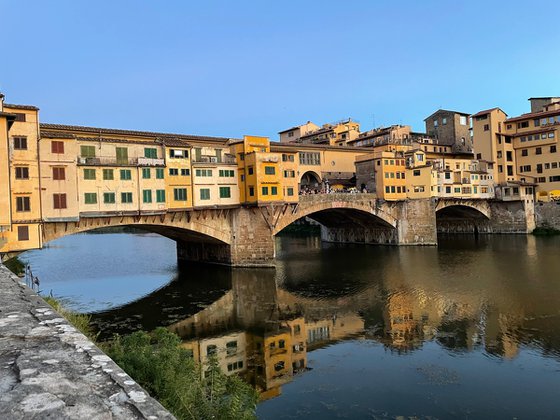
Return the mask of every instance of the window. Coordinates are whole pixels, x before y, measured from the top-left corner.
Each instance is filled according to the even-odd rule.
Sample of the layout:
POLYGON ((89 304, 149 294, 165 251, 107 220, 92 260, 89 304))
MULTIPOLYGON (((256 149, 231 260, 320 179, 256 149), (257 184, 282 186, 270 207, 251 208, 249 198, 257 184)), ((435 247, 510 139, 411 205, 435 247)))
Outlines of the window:
POLYGON ((506 151, 506 159, 508 162, 512 162, 513 161, 512 152, 513 151, 506 151))
POLYGON ((128 148, 124 147, 116 147, 116 156, 117 164, 121 165, 125 165, 129 163, 128 158, 128 148))
POLYGON ((235 175, 233 170, 219 170, 219 177, 234 177, 235 175))
POLYGON ((503 165, 498 165, 498 171, 499 173, 503 173, 503 165))
POLYGON ((442 118, 442 125, 447 125, 447 118, 443 117, 445 118, 442 118))
POLYGON ((145 148, 144 151, 144 157, 147 158, 157 159, 157 149, 155 148, 145 148))
POLYGON ((542 153, 542 149, 541 147, 537 147, 535 151, 536 156, 537 155, 541 155, 542 153))
POLYGON ((254 171, 253 166, 249 166, 248 169, 248 174, 251 175, 255 172, 254 171))
POLYGON ((542 164, 538 164, 537 163, 536 168, 537 173, 541 173, 543 172, 543 168, 542 164))
POLYGON ((156 202, 159 203, 164 203, 165 201, 165 190, 156 190, 156 202))
POLYGON ((554 138, 554 132, 550 132, 549 134, 548 132, 548 138, 554 138))
POLYGON ((151 172, 150 168, 142 168, 142 175, 143 179, 149 179, 151 176, 151 172))
POLYGON ((96 157, 95 156, 95 146, 88 146, 82 145, 80 148, 80 156, 86 158, 96 157))
POLYGON ((217 354, 217 346, 215 345, 208 345, 207 348, 207 354, 208 356, 217 354))
POLYGON ((452 193, 451 192, 451 188, 452 187, 448 186, 445 188, 445 192, 448 194, 452 193))
POLYGON ((438 127, 438 120, 436 119, 437 120, 433 120, 433 123, 434 127, 438 127))
POLYGON ((29 212, 30 210, 30 197, 16 197, 16 211, 19 212, 29 212))
POLYGON ((231 341, 226 343, 226 352, 228 356, 235 355, 237 352, 237 341, 231 341))
POLYGON ((448 180, 451 178, 451 173, 449 172, 445 172, 444 178, 448 180))
POLYGON ((489 124, 484 124, 483 129, 485 131, 489 131, 489 124))
POLYGON ((83 170, 84 180, 95 180, 96 178, 96 170, 94 169, 85 169, 83 170))
POLYGON ((14 113, 16 118, 15 117, 15 121, 22 122, 26 122, 26 114, 24 113, 14 113))
POLYGON ((272 186, 271 189, 271 195, 277 195, 277 188, 276 186, 272 186))
POLYGON ((460 115, 459 120, 460 125, 467 125, 467 117, 465 116, 461 116, 460 115))
POLYGON ((521 155, 524 156, 528 156, 528 150, 526 149, 522 149, 521 151, 521 155))
POLYGON ((131 174, 131 170, 125 169, 121 169, 120 172, 120 179, 123 180, 130 180, 132 179, 131 174))
POLYGON ((413 176, 420 176, 421 171, 419 170, 414 170, 413 172, 413 176))
POLYGON ((180 170, 181 176, 189 176, 190 174, 190 170, 185 168, 183 168, 180 170))
POLYGON ((255 187, 251 186, 249 188, 249 194, 250 196, 254 196, 254 188, 255 187))
POLYGON ((64 152, 64 142, 60 141, 52 141, 51 144, 51 153, 56 154, 63 154, 64 152))
POLYGON ((511 165, 507 165, 507 176, 513 176, 513 166, 511 165))
POLYGON ((52 170, 52 176, 53 180, 65 180, 65 168, 63 167, 53 167, 52 170))
POLYGON ((121 203, 132 203, 133 201, 133 197, 132 192, 124 192, 122 193, 121 194, 121 203))
POLYGON ((557 176, 550 176, 549 179, 550 182, 559 182, 560 180, 560 175, 555 175, 557 176))
POLYGON ((18 241, 22 241, 29 240, 29 230, 28 226, 18 226, 18 241))
POLYGON ((15 178, 18 179, 29 179, 29 168, 27 167, 22 167, 15 167, 15 178))
POLYGON ((271 166, 265 166, 265 174, 268 175, 275 175, 275 167, 271 166))
POLYGON ((230 187, 220 187, 219 190, 220 198, 230 198, 231 196, 230 187))
POLYGON ((269 194, 269 190, 268 187, 262 187, 262 195, 267 195, 269 194))
POLYGON ((103 180, 113 180, 114 178, 114 170, 112 169, 103 169, 103 180))
POLYGON ((525 128, 529 127, 529 123, 528 121, 525 121, 517 123, 517 127, 520 128, 525 128))
POLYGON ((557 150, 556 145, 552 145, 551 147, 550 145, 550 153, 556 153, 557 150))
POLYGON ((541 126, 540 125, 540 119, 536 119, 532 122, 534 122, 534 126, 537 127, 541 126))
POLYGON ((316 152, 300 152, 299 155, 300 164, 307 165, 320 165, 321 163, 320 157, 320 153, 316 152))
POLYGON ((385 188, 385 193, 390 193, 390 188, 391 187, 387 186, 385 188))
POLYGON ((177 201, 187 201, 187 192, 186 188, 174 188, 174 200, 177 201))
POLYGON ((504 156, 503 155, 502 151, 497 151, 497 158, 500 159, 504 156))
POLYGON ((18 136, 20 137, 15 137, 13 138, 14 142, 14 149, 17 150, 27 150, 27 137, 18 136))
MULTIPOLYGON (((188 158, 188 151, 186 150, 184 150, 170 149, 170 158, 188 158)), ((199 160, 201 159, 196 159, 199 160)))
POLYGON ((163 179, 164 177, 164 169, 162 168, 156 168, 156 179, 163 179))
POLYGON ((420 192, 424 192, 425 191, 425 187, 423 186, 414 186, 413 188, 416 193, 420 192))
POLYGON ((103 193, 103 202, 106 204, 113 204, 116 202, 115 197, 115 193, 109 192, 107 193, 103 193))
POLYGON ((294 191, 293 187, 287 187, 286 191, 286 195, 288 196, 292 196, 294 195, 294 191))
POLYGON ((281 371, 283 370, 285 366, 285 362, 284 361, 280 361, 274 365, 274 368, 276 372, 281 371))
POLYGON ((282 161, 285 162, 294 162, 294 155, 282 154, 282 161))
POLYGON ((84 203, 87 204, 97 204, 97 193, 84 193, 84 203))
POLYGON ((195 174, 200 177, 213 177, 212 170, 208 169, 196 169, 195 174))
POLYGON ((179 172, 180 171, 176 168, 169 168, 169 175, 172 176, 177 176, 179 172))
POLYGON ((200 199, 203 200, 209 200, 210 198, 210 189, 206 188, 200 190, 200 199))
POLYGON ((151 203, 152 201, 152 191, 150 190, 143 190, 143 203, 151 203))

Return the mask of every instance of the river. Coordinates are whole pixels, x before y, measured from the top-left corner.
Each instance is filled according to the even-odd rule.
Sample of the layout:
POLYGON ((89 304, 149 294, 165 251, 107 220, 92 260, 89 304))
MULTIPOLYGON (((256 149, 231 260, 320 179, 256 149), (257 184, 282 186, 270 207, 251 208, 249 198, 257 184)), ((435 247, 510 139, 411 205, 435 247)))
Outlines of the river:
POLYGON ((69 307, 90 314, 102 337, 165 325, 179 334, 195 358, 204 363, 208 354, 216 351, 224 372, 238 373, 263 392, 257 411, 259 418, 465 418, 558 418, 560 414, 560 237, 506 236, 441 236, 439 247, 391 247, 323 244, 317 236, 286 236, 277 238, 277 269, 240 269, 196 264, 177 267, 175 242, 151 233, 75 234, 52 242, 45 249, 22 254, 41 281, 41 290, 64 300, 69 307))

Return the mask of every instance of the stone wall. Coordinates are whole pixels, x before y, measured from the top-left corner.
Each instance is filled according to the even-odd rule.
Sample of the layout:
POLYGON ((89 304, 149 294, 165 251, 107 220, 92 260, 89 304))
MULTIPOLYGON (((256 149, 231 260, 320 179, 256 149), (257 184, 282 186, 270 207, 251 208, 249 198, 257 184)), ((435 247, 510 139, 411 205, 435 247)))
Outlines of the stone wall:
POLYGON ((435 202, 431 199, 419 199, 415 200, 408 200, 399 202, 398 228, 398 245, 437 245, 436 217, 435 202))
POLYGON ((150 396, 91 341, 72 326, 39 297, 36 293, 21 283, 7 268, 0 264, 0 356, 0 413, 2 418, 107 419, 174 419, 172 415, 150 396))
POLYGON ((239 208, 232 212, 232 228, 231 265, 240 267, 263 266, 274 266, 275 250, 275 239, 272 233, 272 229, 267 223, 260 210, 255 207, 249 207, 247 208, 239 208))
POLYGON ((490 208, 490 215, 491 233, 530 233, 534 228, 534 216, 532 204, 527 207, 523 201, 513 201, 509 202, 505 201, 497 201, 493 202, 489 202, 490 208))
POLYGON ((535 204, 536 227, 547 227, 556 229, 560 231, 560 201, 555 202, 539 203, 535 204))

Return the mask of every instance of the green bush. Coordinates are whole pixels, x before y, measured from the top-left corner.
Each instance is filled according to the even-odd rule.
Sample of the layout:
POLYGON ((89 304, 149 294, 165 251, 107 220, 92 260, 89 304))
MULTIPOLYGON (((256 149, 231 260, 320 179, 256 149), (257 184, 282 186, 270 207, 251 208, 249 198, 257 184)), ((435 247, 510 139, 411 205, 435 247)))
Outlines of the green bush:
POLYGON ((136 332, 125 337, 116 336, 113 341, 104 346, 105 352, 124 370, 164 406, 180 419, 254 419, 258 393, 236 375, 226 376, 220 370, 217 359, 211 358, 203 376, 201 368, 196 364, 188 352, 180 346, 181 342, 178 336, 164 328, 159 328, 150 334, 143 332, 136 332))
POLYGON ((43 299, 56 311, 65 318, 71 324, 77 329, 93 341, 97 340, 97 333, 96 335, 90 325, 91 317, 90 315, 82 314, 78 313, 68 310, 63 307, 62 303, 52 296, 43 296, 43 299))

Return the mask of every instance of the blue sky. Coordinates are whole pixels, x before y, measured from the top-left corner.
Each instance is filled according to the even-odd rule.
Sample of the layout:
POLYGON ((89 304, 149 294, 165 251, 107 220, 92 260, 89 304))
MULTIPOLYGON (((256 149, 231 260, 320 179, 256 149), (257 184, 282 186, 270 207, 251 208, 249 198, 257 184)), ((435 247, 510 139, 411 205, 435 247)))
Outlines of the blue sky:
POLYGON ((523 2, 515 1, 301 1, 139 1, 34 1, 0 0, 3 46, 0 70, 0 90, 7 95, 7 102, 39 105, 43 122, 233 137, 249 134, 276 137, 278 131, 310 120, 320 124, 350 117, 360 121, 363 130, 396 123, 411 124, 415 130, 423 130, 423 119, 439 108, 473 112, 500 105, 510 116, 529 111, 528 97, 560 95, 560 1, 523 2))

